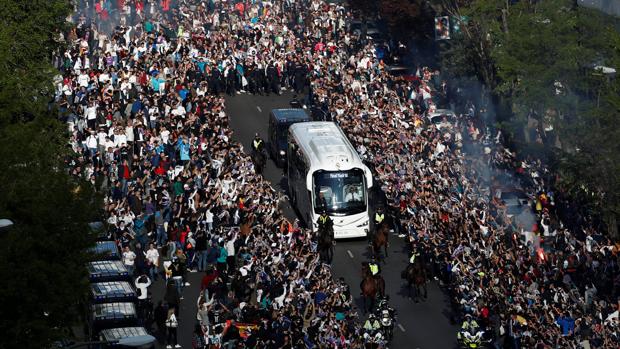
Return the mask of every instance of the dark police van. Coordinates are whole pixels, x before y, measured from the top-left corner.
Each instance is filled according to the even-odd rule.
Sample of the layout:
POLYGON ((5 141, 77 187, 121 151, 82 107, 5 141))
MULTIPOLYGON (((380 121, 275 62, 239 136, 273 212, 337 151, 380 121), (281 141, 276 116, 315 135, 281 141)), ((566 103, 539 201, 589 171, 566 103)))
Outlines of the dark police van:
POLYGON ((90 282, 122 281, 130 281, 131 279, 129 273, 123 263, 119 260, 105 260, 103 261, 98 261, 90 262, 87 266, 89 273, 89 278, 90 282))
POLYGON ((286 163, 286 153, 287 147, 288 127, 295 123, 311 121, 311 119, 304 109, 292 108, 287 109, 273 109, 270 114, 268 131, 269 137, 268 150, 272 158, 278 167, 283 167, 286 163))
POLYGON ((137 302, 137 293, 134 287, 129 282, 123 281, 111 281, 109 282, 100 282, 91 284, 91 296, 94 303, 119 302, 137 302))
POLYGON ((92 252, 95 260, 121 260, 121 254, 118 247, 114 241, 97 241, 94 247, 89 250, 92 252))
POLYGON ((131 302, 114 302, 110 303, 93 304, 90 320, 94 339, 99 334, 101 330, 120 327, 126 327, 137 326, 138 320, 137 310, 135 304, 131 302))

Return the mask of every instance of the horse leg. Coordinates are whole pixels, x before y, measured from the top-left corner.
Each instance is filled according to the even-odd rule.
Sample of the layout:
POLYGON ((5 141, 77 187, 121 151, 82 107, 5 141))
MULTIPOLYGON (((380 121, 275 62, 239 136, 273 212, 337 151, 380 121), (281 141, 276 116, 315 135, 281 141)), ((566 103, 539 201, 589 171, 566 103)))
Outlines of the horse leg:
POLYGON ((387 240, 384 246, 385 256, 387 260, 388 254, 388 243, 387 240))
POLYGON ((423 287, 424 294, 423 297, 425 301, 427 298, 427 289, 426 282, 425 282, 422 287, 423 287))
POLYGON ((331 245, 328 250, 328 264, 331 264, 333 259, 334 252, 334 248, 333 245, 331 245))
POLYGON ((408 296, 411 301, 412 298, 412 283, 409 279, 408 281, 408 296))

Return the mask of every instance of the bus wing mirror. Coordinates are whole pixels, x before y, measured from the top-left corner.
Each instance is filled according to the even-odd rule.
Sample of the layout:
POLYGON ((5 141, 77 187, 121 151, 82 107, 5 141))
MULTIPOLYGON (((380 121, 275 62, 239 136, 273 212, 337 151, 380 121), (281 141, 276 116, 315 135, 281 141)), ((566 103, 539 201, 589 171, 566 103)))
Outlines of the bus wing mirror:
POLYGON ((364 172, 366 178, 367 188, 372 188, 373 184, 373 180, 372 173, 368 167, 366 166, 365 165, 364 172))

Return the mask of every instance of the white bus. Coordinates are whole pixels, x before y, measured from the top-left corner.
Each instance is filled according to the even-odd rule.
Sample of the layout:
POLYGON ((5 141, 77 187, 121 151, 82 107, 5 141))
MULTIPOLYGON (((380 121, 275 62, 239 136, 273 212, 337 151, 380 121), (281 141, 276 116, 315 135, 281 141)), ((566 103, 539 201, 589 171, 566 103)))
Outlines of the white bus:
POLYGON ((332 218, 334 225, 335 238, 349 238, 366 236, 369 228, 369 212, 368 191, 373 185, 371 172, 362 162, 358 154, 341 129, 334 122, 306 122, 291 125, 288 133, 287 165, 289 193, 292 203, 298 210, 307 226, 318 229, 317 219, 323 209, 332 218))

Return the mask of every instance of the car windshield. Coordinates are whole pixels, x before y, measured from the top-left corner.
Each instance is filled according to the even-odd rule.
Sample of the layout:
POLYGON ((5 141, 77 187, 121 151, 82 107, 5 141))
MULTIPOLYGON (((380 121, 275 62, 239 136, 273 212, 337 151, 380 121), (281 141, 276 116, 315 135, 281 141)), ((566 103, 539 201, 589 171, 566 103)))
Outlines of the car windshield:
POLYGON ((314 173, 314 192, 315 211, 318 213, 324 208, 328 214, 340 214, 344 215, 360 213, 366 211, 366 196, 364 174, 361 169, 353 169, 345 171, 318 171, 314 173))

